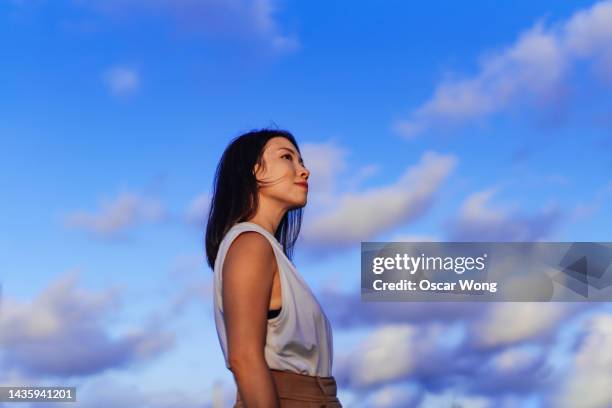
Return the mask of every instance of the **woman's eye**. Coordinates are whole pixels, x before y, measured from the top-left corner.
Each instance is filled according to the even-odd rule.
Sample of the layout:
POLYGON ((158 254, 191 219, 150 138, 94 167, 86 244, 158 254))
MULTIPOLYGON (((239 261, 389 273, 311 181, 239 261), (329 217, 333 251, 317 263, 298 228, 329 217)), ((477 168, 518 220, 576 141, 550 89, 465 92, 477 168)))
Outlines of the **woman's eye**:
POLYGON ((288 157, 290 161, 291 159, 292 161, 292 156, 288 154, 285 155, 281 157, 284 157, 282 158, 288 157))

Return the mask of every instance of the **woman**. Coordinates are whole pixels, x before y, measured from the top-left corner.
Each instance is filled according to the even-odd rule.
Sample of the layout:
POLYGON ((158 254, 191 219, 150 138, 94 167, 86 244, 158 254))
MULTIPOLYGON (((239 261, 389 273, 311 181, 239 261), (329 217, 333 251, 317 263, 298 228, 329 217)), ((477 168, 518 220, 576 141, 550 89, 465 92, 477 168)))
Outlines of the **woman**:
POLYGON ((287 131, 265 129, 244 134, 234 139, 225 150, 217 168, 206 233, 206 248, 208 263, 214 273, 215 323, 226 366, 233 374, 237 387, 235 407, 259 408, 340 407, 335 379, 332 375, 333 345, 331 326, 319 303, 290 260, 301 225, 302 211, 307 202, 309 172, 305 167, 297 143, 292 134, 287 131))

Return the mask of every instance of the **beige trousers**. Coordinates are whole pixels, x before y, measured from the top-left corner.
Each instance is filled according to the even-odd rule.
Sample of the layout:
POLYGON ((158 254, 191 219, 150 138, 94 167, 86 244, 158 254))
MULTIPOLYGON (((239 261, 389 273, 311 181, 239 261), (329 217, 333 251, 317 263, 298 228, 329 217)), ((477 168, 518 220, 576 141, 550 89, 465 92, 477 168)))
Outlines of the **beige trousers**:
MULTIPOLYGON (((278 392, 281 408, 343 408, 336 395, 337 391, 337 385, 334 377, 309 376, 291 372, 271 369, 271 372, 278 392)), ((235 404, 233 408, 244 408, 245 406, 238 391, 237 391, 235 404)))

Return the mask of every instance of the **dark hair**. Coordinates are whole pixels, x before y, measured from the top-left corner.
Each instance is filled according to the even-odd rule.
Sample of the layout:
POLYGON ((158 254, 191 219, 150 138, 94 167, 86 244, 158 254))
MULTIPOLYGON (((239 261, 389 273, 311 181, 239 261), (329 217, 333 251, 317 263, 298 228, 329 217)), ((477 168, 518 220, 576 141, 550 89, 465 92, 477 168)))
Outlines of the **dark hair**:
MULTIPOLYGON (((274 137, 283 137, 289 140, 300 153, 298 145, 293 135, 289 131, 273 129, 261 129, 251 131, 234 138, 226 148, 218 164, 213 185, 213 192, 208 215, 205 237, 205 245, 208 265, 213 269, 220 243, 225 235, 235 223, 246 221, 256 213, 259 204, 258 197, 258 184, 253 170, 256 163, 263 167, 263 150, 268 140, 274 137)), ((274 235, 281 244, 285 255, 291 260, 294 244, 297 239, 301 226, 303 207, 288 210, 282 218, 274 235)))

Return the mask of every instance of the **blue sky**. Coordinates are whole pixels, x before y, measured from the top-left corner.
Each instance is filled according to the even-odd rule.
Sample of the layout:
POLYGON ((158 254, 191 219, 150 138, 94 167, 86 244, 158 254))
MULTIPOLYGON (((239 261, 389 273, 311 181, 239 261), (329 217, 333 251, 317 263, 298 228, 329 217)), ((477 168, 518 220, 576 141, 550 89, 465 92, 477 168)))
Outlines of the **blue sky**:
POLYGON ((0 384, 77 384, 87 406, 217 407, 229 405, 234 394, 232 374, 225 369, 212 318, 211 273, 204 263, 202 222, 216 164, 228 141, 242 132, 274 124, 295 134, 312 177, 301 242, 296 251, 296 265, 322 301, 333 323, 340 397, 350 406, 385 407, 447 407, 452 398, 467 407, 560 406, 557 397, 595 407, 612 405, 612 395, 596 387, 592 375, 611 381, 612 372, 591 351, 612 344, 607 306, 482 304, 458 307, 409 304, 359 304, 359 241, 371 240, 609 241, 612 216, 612 2, 535 2, 377 2, 329 3, 277 1, 143 0, 11 0, 0 3, 0 135, 2 139, 2 270, 3 311, 0 315, 0 384), (372 366, 388 367, 394 356, 371 353, 382 342, 405 353, 405 365, 374 373, 372 366), (544 382, 521 383, 521 372, 541 373, 554 364, 567 364, 544 382), (411 353, 413 344, 422 356, 439 356, 443 370, 435 373, 411 353), (452 345, 437 344, 438 337, 458 339, 452 345), (211 399, 214 392, 222 393, 226 405, 211 399), (100 391, 103 387, 116 390, 113 398, 100 391), (384 202, 387 210, 373 213, 384 202), (587 373, 579 365, 593 364, 587 373))

